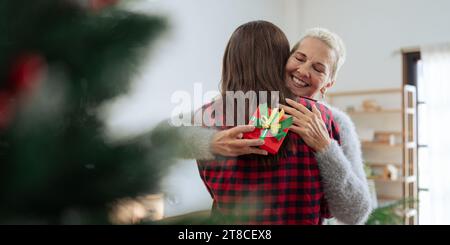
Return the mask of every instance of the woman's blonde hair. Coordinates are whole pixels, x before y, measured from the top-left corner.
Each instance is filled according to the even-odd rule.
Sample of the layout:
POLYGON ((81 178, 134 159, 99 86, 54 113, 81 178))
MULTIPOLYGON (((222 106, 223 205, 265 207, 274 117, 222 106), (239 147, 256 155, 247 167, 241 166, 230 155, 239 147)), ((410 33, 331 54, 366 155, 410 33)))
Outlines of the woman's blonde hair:
POLYGON ((336 80, 338 72, 344 63, 346 58, 346 49, 342 39, 336 34, 324 28, 311 28, 306 31, 301 39, 294 46, 291 51, 291 55, 295 51, 303 40, 307 38, 314 38, 319 40, 323 42, 333 50, 335 54, 335 61, 332 68, 331 77, 332 80, 336 80))

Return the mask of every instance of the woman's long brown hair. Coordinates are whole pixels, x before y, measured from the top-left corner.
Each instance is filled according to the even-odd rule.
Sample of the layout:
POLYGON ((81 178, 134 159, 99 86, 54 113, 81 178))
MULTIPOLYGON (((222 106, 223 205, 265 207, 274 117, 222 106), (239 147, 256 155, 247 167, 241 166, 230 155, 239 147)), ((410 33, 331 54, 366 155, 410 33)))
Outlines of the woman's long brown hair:
POLYGON ((223 59, 221 86, 221 92, 223 96, 226 91, 242 91, 245 93, 249 91, 280 91, 280 101, 290 94, 285 84, 285 65, 290 55, 289 43, 284 33, 278 27, 271 23, 266 21, 253 21, 242 25, 237 28, 232 35, 226 47, 223 59))
MULTIPOLYGON (((285 66, 290 54, 290 50, 289 43, 285 35, 278 27, 271 23, 266 21, 253 21, 242 25, 237 28, 232 35, 226 47, 223 59, 221 86, 222 99, 226 98, 225 91, 241 91, 246 94, 249 90, 257 92, 257 103, 266 102, 259 99, 259 91, 267 91, 269 100, 267 101, 270 107, 270 91, 279 91, 279 99, 282 103, 286 97, 293 98, 285 83, 285 66)), ((272 156, 259 158, 265 163, 278 162, 279 157, 287 155, 285 148, 291 145, 285 141, 278 154, 272 156)), ((254 111, 248 111, 248 105, 246 105, 246 120, 254 111)), ((222 103, 230 105, 229 101, 222 103)))

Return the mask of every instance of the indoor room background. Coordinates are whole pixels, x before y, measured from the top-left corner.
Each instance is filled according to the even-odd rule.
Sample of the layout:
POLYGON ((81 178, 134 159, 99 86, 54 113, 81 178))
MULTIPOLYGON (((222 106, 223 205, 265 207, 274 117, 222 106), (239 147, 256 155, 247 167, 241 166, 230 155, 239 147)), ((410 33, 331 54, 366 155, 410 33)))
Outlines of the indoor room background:
MULTIPOLYGON (((150 129, 160 121, 171 116, 171 111, 177 106, 171 100, 172 94, 177 91, 185 91, 194 94, 195 84, 201 84, 203 94, 209 91, 217 91, 220 79, 222 56, 227 42, 234 29, 243 23, 253 20, 267 20, 279 26, 286 34, 292 46, 300 38, 303 31, 312 27, 325 27, 340 35, 347 46, 347 59, 331 92, 336 93, 351 91, 365 91, 391 89, 402 89, 404 82, 403 50, 415 50, 431 45, 450 42, 450 33, 448 26, 450 22, 450 2, 445 0, 427 1, 423 0, 369 1, 347 0, 248 0, 244 1, 236 0, 219 1, 201 0, 153 0, 140 2, 129 7, 138 11, 161 14, 169 19, 170 29, 150 52, 148 62, 136 74, 130 93, 115 100, 108 110, 108 124, 112 137, 123 138, 150 129)), ((211 208, 212 201, 198 174, 195 160, 180 160, 173 166, 163 182, 164 206, 164 216, 168 217, 211 208)), ((424 196, 424 207, 419 216, 419 224, 438 223, 450 223, 450 211, 438 218, 431 210, 434 205, 445 207, 450 205, 449 200, 428 201, 432 197, 424 196)), ((419 183, 418 188, 434 191, 419 183)), ((422 174, 431 174, 429 170, 423 169, 422 174)), ((447 185, 442 191, 449 191, 447 185)))

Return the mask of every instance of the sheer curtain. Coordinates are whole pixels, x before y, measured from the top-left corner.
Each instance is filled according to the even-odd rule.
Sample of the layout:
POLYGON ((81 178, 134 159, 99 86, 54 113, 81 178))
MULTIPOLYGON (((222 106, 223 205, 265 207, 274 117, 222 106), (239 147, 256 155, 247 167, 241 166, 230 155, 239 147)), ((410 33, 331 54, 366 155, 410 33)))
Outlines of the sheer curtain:
POLYGON ((426 142, 428 146, 422 167, 419 174, 426 174, 426 186, 420 185, 429 189, 429 192, 422 196, 426 200, 421 200, 425 205, 421 212, 424 212, 423 222, 419 221, 422 224, 450 224, 450 119, 450 43, 440 45, 421 47, 422 66, 421 87, 418 93, 422 92, 422 97, 426 104, 423 117, 427 122, 421 126, 427 125, 420 131, 425 134, 426 142))

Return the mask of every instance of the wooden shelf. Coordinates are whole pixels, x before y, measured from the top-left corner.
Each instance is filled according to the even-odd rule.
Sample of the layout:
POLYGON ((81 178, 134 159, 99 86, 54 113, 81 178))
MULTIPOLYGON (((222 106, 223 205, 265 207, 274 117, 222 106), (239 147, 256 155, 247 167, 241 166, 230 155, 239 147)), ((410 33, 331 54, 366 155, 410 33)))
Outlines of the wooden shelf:
POLYGON ((393 113, 397 113, 401 114, 402 112, 402 110, 400 109, 382 109, 384 110, 370 111, 365 111, 361 110, 349 111, 345 112, 348 113, 350 115, 367 114, 380 114, 393 113))
POLYGON ((417 181, 417 176, 413 175, 413 176, 404 177, 406 183, 412 183, 417 181))
POLYGON ((371 180, 377 181, 390 182, 397 182, 400 180, 396 179, 398 180, 393 180, 382 177, 374 176, 368 176, 367 178, 371 180))
POLYGON ((396 148, 403 147, 403 144, 397 144, 391 145, 391 144, 375 142, 368 141, 365 141, 361 142, 362 147, 381 147, 396 148))
POLYGON ((186 224, 195 225, 196 225, 204 223, 208 221, 210 217, 211 211, 209 208, 208 210, 204 210, 196 211, 185 214, 174 216, 166 217, 161 220, 155 222, 155 224, 160 225, 186 224))
POLYGON ((384 197, 377 197, 378 207, 379 208, 385 207, 396 203, 402 200, 400 198, 384 197))
POLYGON ((398 168, 402 168, 402 163, 390 162, 376 162, 370 163, 372 162, 366 162, 365 164, 372 167, 385 167, 387 165, 392 165, 398 168))
POLYGON ((407 113, 405 114, 413 114, 411 115, 415 114, 415 108, 407 108, 405 112, 407 113))
POLYGON ((401 136, 403 133, 400 131, 384 131, 376 130, 375 133, 389 135, 394 135, 401 136))
POLYGON ((415 209, 406 209, 404 212, 404 216, 405 214, 406 218, 413 217, 417 215, 417 210, 415 209))
POLYGON ((370 95, 371 94, 390 93, 402 93, 402 89, 400 88, 389 88, 385 89, 381 89, 365 90, 357 90, 353 91, 341 92, 330 93, 329 96, 331 97, 350 96, 370 95))
POLYGON ((400 177, 398 179, 394 180, 381 177, 374 177, 370 176, 372 177, 368 177, 368 179, 380 182, 391 183, 405 183, 403 182, 410 183, 415 182, 417 180, 416 176, 400 177))
MULTIPOLYGON (((404 144, 396 144, 392 145, 387 143, 374 142, 368 141, 362 141, 361 143, 362 147, 385 147, 394 148, 403 147, 404 144)), ((408 149, 417 147, 415 142, 410 142, 405 145, 408 149)))
POLYGON ((361 145, 364 155, 373 161, 365 164, 372 169, 371 173, 377 175, 367 179, 376 184, 374 189, 380 208, 395 203, 398 214, 404 216, 404 224, 417 224, 417 209, 409 209, 416 207, 403 205, 405 200, 412 198, 416 200, 418 196, 417 183, 417 174, 412 176, 404 175, 408 173, 417 173, 417 115, 416 111, 417 99, 416 88, 411 85, 404 85, 400 88, 392 88, 357 91, 349 91, 329 94, 329 104, 342 108, 351 108, 347 112, 355 122, 355 127, 361 131, 361 137, 367 140, 361 140, 361 145), (399 176, 396 180, 389 179, 388 176, 399 176), (393 197, 385 196, 392 195, 393 197))
POLYGON ((376 197, 380 200, 391 201, 399 201, 403 198, 401 197, 386 196, 384 195, 379 195, 376 197))

